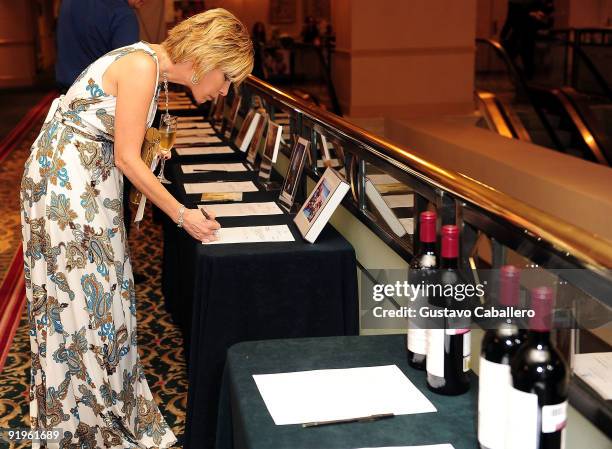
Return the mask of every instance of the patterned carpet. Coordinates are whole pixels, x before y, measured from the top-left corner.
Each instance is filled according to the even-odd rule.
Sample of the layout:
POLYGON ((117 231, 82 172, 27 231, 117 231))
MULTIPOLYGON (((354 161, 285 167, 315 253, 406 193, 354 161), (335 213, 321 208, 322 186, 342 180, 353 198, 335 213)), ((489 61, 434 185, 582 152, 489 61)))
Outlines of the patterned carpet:
POLYGON ((0 278, 0 284, 4 279, 5 275, 14 256, 21 242, 20 214, 19 203, 19 184, 23 170, 24 164, 29 154, 29 148, 31 144, 36 137, 42 123, 42 119, 39 125, 34 126, 18 147, 0 164, 0 278))
MULTIPOLYGON (((139 351, 150 388, 162 412, 176 436, 184 434, 187 387, 186 370, 181 333, 164 310, 161 292, 161 270, 162 242, 161 227, 152 222, 150 207, 140 232, 133 228, 130 238, 130 249, 135 272, 144 276, 144 282, 136 283, 139 351)), ((30 359, 29 354, 30 347, 28 333, 27 317, 25 308, 4 369, 0 374, 0 428, 11 429, 29 427, 29 407, 28 400, 30 359)), ((0 280, 4 277, 4 273, 15 252, 19 247, 21 237, 18 199, 19 185, 24 163, 28 155, 30 144, 37 135, 38 125, 17 149, 0 165, 0 265, 0 280)), ((18 445, 0 440, 0 448, 23 448, 31 445, 18 445)))

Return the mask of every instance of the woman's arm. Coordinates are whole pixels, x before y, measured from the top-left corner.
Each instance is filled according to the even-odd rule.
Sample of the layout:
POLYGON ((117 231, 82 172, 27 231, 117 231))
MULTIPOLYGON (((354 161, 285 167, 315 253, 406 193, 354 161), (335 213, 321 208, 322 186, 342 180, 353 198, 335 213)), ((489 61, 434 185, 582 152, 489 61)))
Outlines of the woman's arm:
MULTIPOLYGON (((161 184, 142 160, 140 156, 140 151, 146 129, 145 128, 149 106, 152 100, 155 84, 157 67, 154 60, 144 53, 136 52, 119 60, 110 67, 105 76, 109 76, 111 85, 116 86, 116 103, 114 149, 115 164, 139 191, 143 193, 148 199, 168 215, 174 222, 178 222, 180 204, 161 184)), ((213 232, 221 226, 214 220, 206 220, 198 209, 185 209, 183 228, 196 239, 203 241, 217 240, 213 232)))

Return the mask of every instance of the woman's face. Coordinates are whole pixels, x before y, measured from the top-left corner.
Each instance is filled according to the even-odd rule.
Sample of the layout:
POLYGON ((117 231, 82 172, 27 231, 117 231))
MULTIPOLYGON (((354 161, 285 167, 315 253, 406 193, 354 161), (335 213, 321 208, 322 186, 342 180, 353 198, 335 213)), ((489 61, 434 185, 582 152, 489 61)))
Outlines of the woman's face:
POLYGON ((195 99, 198 104, 215 99, 219 95, 226 96, 228 92, 231 83, 220 69, 215 69, 208 72, 200 78, 198 83, 196 85, 190 84, 189 86, 195 99))

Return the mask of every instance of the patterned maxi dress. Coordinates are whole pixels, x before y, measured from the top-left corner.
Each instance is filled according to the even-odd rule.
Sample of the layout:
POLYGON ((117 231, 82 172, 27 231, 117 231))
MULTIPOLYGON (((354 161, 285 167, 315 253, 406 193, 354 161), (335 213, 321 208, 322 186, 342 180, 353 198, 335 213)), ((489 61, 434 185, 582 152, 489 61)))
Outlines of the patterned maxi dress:
MULTIPOLYGON (((114 166, 113 143, 116 98, 102 91, 102 75, 114 61, 134 51, 144 51, 157 61, 156 55, 146 43, 141 42, 110 52, 96 61, 81 74, 66 94, 54 103, 27 160, 21 186, 22 225, 32 362, 30 396, 30 412, 33 429, 62 429, 61 442, 34 443, 33 447, 78 449, 171 447, 176 439, 161 414, 149 389, 138 354, 135 293, 122 210, 123 174, 114 166)), ((148 127, 152 122, 156 109, 158 89, 149 108, 148 127)))

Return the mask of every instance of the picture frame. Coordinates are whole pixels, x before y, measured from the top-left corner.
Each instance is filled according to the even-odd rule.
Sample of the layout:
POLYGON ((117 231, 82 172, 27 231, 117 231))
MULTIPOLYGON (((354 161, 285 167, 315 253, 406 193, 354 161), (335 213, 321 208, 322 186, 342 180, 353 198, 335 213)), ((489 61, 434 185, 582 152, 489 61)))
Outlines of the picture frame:
POLYGON ((262 154, 262 159, 260 164, 258 177, 260 182, 265 186, 269 185, 273 164, 276 163, 280 146, 282 131, 282 126, 269 119, 264 150, 262 154))
POLYGON ((302 137, 298 137, 293 146, 289 165, 281 190, 279 197, 279 201, 287 210, 291 210, 294 202, 298 186, 302 176, 307 152, 309 151, 310 142, 302 137))
POLYGON ((234 142, 241 152, 245 152, 248 148, 258 123, 261 117, 254 109, 250 109, 243 121, 240 129, 238 133, 234 142))
POLYGON ((236 93, 230 110, 229 117, 225 120, 223 124, 222 133, 226 139, 230 139, 233 132, 234 127, 238 112, 240 107, 242 97, 236 93))
POLYGON ((258 121, 253 136, 249 145, 249 147, 246 160, 251 166, 255 166, 258 150, 260 146, 261 142, 267 123, 267 121, 264 116, 265 113, 262 112, 261 117, 258 121))
POLYGON ((225 97, 220 95, 219 95, 216 102, 212 119, 213 124, 216 124, 222 121, 225 103, 225 97))
POLYGON ((269 10, 270 16, 270 24, 290 24, 296 22, 297 12, 297 4, 296 0, 270 0, 269 10))
POLYGON ((348 184, 337 171, 332 168, 327 168, 310 194, 294 218, 294 221, 304 239, 313 244, 350 188, 348 184))

